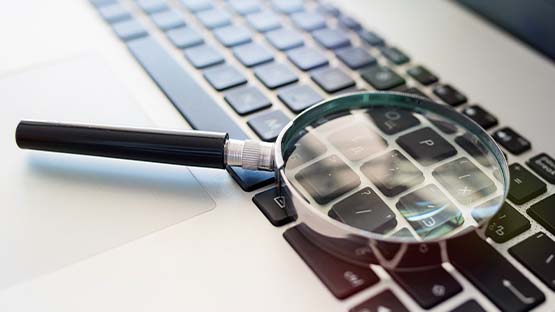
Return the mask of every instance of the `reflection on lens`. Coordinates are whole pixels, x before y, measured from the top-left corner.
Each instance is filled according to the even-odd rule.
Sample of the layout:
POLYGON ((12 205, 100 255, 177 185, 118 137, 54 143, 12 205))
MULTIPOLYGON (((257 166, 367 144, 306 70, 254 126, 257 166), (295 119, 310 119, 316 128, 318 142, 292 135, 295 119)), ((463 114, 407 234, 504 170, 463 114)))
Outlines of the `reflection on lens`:
POLYGON ((447 234, 463 223, 462 213, 441 191, 436 185, 428 185, 404 196, 400 198, 397 204, 398 209, 420 237, 437 237, 447 234))
POLYGON ((330 218, 385 240, 423 241, 448 237, 491 218, 499 209, 503 200, 503 182, 494 175, 501 171, 498 157, 466 126, 434 113, 415 107, 388 105, 360 106, 343 111, 334 110, 319 117, 317 122, 306 122, 292 135, 292 139, 282 146, 285 162, 284 171, 294 188, 325 218, 330 218))

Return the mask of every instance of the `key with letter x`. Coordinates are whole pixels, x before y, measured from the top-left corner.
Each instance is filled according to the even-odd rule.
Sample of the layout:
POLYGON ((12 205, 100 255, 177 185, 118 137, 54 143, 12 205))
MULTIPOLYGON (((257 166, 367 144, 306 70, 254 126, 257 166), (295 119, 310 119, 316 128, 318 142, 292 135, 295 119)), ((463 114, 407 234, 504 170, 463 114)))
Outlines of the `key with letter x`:
POLYGON ((494 182, 489 178, 475 165, 466 157, 462 157, 436 168, 433 172, 433 176, 444 186, 453 197, 463 204, 469 204, 494 192, 496 189, 494 182))

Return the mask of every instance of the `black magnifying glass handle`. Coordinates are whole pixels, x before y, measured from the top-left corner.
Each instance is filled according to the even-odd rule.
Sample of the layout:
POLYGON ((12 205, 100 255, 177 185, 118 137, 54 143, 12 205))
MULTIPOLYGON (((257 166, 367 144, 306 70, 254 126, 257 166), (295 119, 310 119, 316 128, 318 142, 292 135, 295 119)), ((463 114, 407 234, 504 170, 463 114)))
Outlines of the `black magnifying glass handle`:
POLYGON ((26 149, 106 157, 180 165, 223 169, 228 165, 241 167, 254 170, 273 170, 273 145, 269 143, 250 141, 230 140, 227 133, 210 132, 191 130, 176 131, 118 127, 98 126, 36 121, 21 121, 16 130, 16 141, 19 148, 26 149))

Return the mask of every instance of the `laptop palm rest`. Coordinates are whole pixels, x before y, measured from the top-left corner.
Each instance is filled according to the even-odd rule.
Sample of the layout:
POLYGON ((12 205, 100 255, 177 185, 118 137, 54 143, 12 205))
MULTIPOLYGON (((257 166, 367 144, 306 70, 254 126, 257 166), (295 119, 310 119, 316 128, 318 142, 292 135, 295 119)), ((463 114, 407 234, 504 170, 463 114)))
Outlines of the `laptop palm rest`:
POLYGON ((111 73, 109 67, 99 57, 88 55, 63 62, 39 67, 0 78, 0 102, 2 106, 0 117, 0 146, 1 160, 0 199, 0 289, 52 271, 203 213, 216 207, 214 202, 187 168, 183 167, 71 155, 18 150, 13 137, 18 120, 27 119, 80 122, 132 126, 153 126, 146 115, 111 73))

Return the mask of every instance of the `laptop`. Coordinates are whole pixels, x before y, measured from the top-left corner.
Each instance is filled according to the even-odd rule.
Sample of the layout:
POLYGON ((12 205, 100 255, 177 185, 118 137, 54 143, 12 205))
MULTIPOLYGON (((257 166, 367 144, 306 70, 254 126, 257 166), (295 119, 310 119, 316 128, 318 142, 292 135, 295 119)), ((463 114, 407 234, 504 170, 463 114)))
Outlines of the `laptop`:
POLYGON ((446 1, 186 0, 23 0, 6 4, 0 14, 3 43, 0 71, 2 178, 0 182, 0 311, 531 311, 554 311, 555 302, 555 155, 552 90, 555 79, 554 27, 555 1, 446 1), (19 120, 29 119, 143 127, 227 131, 232 137, 274 141, 282 126, 305 109, 326 98, 360 90, 391 90, 420 95, 456 108, 488 131, 506 154, 510 166, 511 186, 508 200, 486 229, 487 239, 472 235, 457 245, 458 252, 442 267, 409 273, 389 272, 380 266, 362 267, 323 251, 303 234, 302 225, 286 214, 270 174, 235 169, 215 170, 18 150, 13 133, 19 120))

